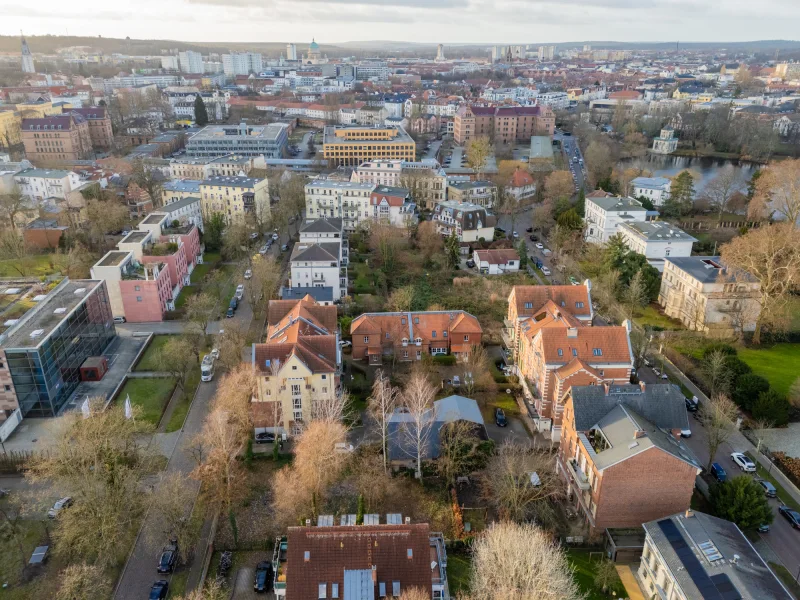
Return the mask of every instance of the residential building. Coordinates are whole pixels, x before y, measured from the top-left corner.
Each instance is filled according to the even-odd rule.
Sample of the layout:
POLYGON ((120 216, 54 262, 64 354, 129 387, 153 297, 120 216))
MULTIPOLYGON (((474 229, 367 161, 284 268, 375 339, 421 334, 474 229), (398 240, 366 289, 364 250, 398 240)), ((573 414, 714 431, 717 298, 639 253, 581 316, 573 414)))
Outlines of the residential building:
POLYGON ((669 600, 687 600, 697 598, 757 598, 761 600, 791 600, 792 596, 742 531, 732 522, 700 512, 688 510, 643 523, 645 538, 643 552, 637 575, 644 596, 663 598, 669 600))
POLYGON ((417 222, 418 218, 415 205, 408 190, 403 188, 386 186, 381 185, 376 187, 370 194, 370 205, 371 211, 370 218, 374 221, 390 224, 397 227, 408 227, 417 222))
POLYGON ((325 180, 319 179, 313 181, 305 186, 306 212, 306 221, 312 221, 322 218, 335 218, 342 219, 344 230, 349 231, 354 231, 360 223, 365 222, 371 218, 370 197, 375 185, 367 183, 356 183, 351 181, 325 180))
POLYGON ((567 483, 567 496, 588 527, 592 536, 600 534, 607 528, 634 528, 652 520, 665 517, 689 508, 696 478, 703 469, 691 450, 681 441, 680 432, 690 429, 683 393, 673 384, 605 384, 572 386, 565 398, 563 429, 558 451, 557 468, 567 483))
POLYGON ((494 239, 494 228, 497 221, 496 217, 484 207, 476 204, 459 202, 451 200, 446 200, 436 204, 433 212, 432 219, 436 224, 437 232, 446 237, 454 232, 461 243, 470 243, 482 240, 490 241, 494 239))
POLYGON ((473 106, 465 104, 460 107, 454 117, 454 138, 456 143, 462 145, 477 137, 485 136, 506 144, 517 142, 529 142, 532 136, 543 135, 552 136, 555 128, 555 116, 553 110, 546 106, 499 106, 495 107, 473 106))
POLYGON ((225 217, 227 222, 244 222, 247 213, 255 213, 259 219, 266 220, 270 213, 270 205, 268 185, 267 179, 261 179, 238 177, 211 177, 203 181, 200 186, 200 193, 203 214, 222 213, 225 217))
POLYGON ((496 184, 488 180, 470 181, 455 181, 449 180, 447 187, 447 196, 449 201, 479 205, 485 208, 491 208, 496 204, 498 190, 496 184))
MULTIPOLYGON (((488 439, 485 425, 480 408, 475 400, 458 395, 452 395, 433 402, 433 406, 423 416, 424 429, 429 430, 423 449, 423 460, 436 460, 441 454, 442 430, 457 422, 471 424, 474 435, 479 439, 488 439)), ((397 407, 387 420, 387 451, 388 457, 393 466, 401 466, 414 467, 416 446, 412 441, 416 433, 415 421, 403 407, 397 407)))
POLYGON ((775 66, 775 77, 777 77, 787 81, 800 81, 800 62, 795 62, 791 63, 780 63, 775 66))
POLYGON ((56 250, 59 246, 59 242, 63 234, 69 230, 68 226, 59 225, 57 219, 42 218, 38 218, 26 224, 22 232, 26 246, 31 249, 44 250, 56 250))
POLYGON ((425 312, 401 312, 367 313, 360 315, 351 322, 352 350, 353 360, 366 360, 370 365, 381 364, 384 356, 394 356, 398 360, 404 361, 421 360, 423 353, 432 355, 447 354, 458 356, 469 354, 472 347, 481 343, 482 329, 477 319, 470 314, 463 311, 429 311, 425 312))
POLYGON ((450 600, 446 568, 447 562, 446 551, 442 534, 431 532, 427 523, 412 524, 407 518, 404 524, 400 514, 387 514, 387 524, 379 524, 380 516, 376 514, 364 515, 364 525, 355 525, 356 514, 342 516, 343 526, 333 526, 333 515, 320 515, 316 527, 289 527, 287 536, 278 538, 273 557, 274 587, 277 600, 304 600, 314 598, 340 598, 356 600, 392 598, 399 598, 406 590, 421 589, 427 597, 443 600, 450 600))
MULTIPOLYGON (((226 77, 232 77, 238 75, 247 75, 251 73, 260 73, 263 69, 262 55, 260 53, 240 52, 234 52, 230 54, 223 54, 222 59, 223 71, 226 77)), ((202 68, 201 70, 196 72, 203 72, 202 68)))
POLYGON ((200 196, 187 196, 164 205, 157 212, 169 215, 170 222, 176 220, 184 224, 191 224, 197 227, 202 234, 204 227, 202 215, 202 204, 200 196))
POLYGON ((377 126, 373 127, 349 126, 326 126, 324 130, 323 145, 323 156, 331 164, 337 166, 358 166, 367 161, 389 160, 394 159, 408 161, 415 161, 416 144, 413 139, 402 129, 398 127, 377 126))
POLYGON ((76 114, 68 114, 38 118, 23 118, 21 128, 21 136, 27 158, 32 161, 82 160, 91 156, 92 148, 88 122, 83 116, 76 114))
POLYGON ((319 241, 310 242, 300 241, 294 245, 290 261, 290 281, 289 286, 294 289, 311 287, 332 289, 332 300, 336 301, 347 295, 347 270, 342 264, 342 245, 341 240, 323 242, 319 241))
POLYGON ((622 237, 626 245, 633 251, 643 255, 647 258, 648 263, 660 271, 664 271, 664 259, 671 257, 690 257, 693 244, 697 240, 668 222, 658 221, 631 221, 618 224, 618 232, 622 237))
POLYGON ((378 185, 401 187, 406 188, 417 205, 432 211, 435 203, 446 199, 447 187, 447 176, 437 161, 433 159, 424 159, 414 162, 397 160, 364 162, 353 171, 351 181, 378 185))
POLYGON ((124 199, 130 214, 132 220, 138 220, 153 211, 153 202, 148 192, 133 181, 129 181, 124 193, 124 199))
POLYGON ((197 180, 201 181, 211 176, 211 168, 210 163, 212 159, 204 157, 181 157, 170 159, 170 179, 182 179, 197 180))
POLYGON ((192 51, 183 51, 178 54, 179 67, 181 72, 195 74, 202 73, 204 72, 202 55, 198 52, 192 51))
POLYGON ((652 152, 658 154, 670 154, 676 151, 678 146, 678 140, 675 136, 674 128, 670 127, 666 127, 661 130, 660 136, 653 140, 652 152))
POLYGON ((18 408, 20 412, 15 417, 53 417, 58 415, 81 382, 80 367, 87 358, 101 356, 115 337, 116 333, 105 283, 98 280, 72 280, 65 278, 31 309, 0 335, 0 419, 5 420, 18 408))
POLYGON ((588 243, 603 244, 607 242, 609 238, 618 232, 618 226, 622 223, 647 220, 647 211, 637 199, 612 196, 604 196, 600 197, 590 194, 586 196, 585 209, 585 238, 588 243))
POLYGON ((210 176, 249 176, 250 172, 255 169, 266 169, 266 163, 263 156, 254 157, 233 154, 214 158, 209 161, 210 176))
POLYGON ((669 198, 671 189, 671 180, 664 177, 638 177, 630 181, 633 191, 633 198, 646 198, 651 201, 654 206, 662 206, 665 201, 669 198))
POLYGON ((19 172, 13 177, 22 195, 26 196, 38 204, 45 200, 52 199, 62 200, 66 199, 71 191, 79 187, 82 183, 78 174, 68 170, 30 168, 19 172))
POLYGON ((162 205, 167 205, 182 199, 189 197, 200 197, 200 187, 203 180, 184 179, 179 180, 165 181, 162 185, 162 205))
POLYGON ((92 148, 98 150, 106 150, 111 149, 113 142, 113 135, 112 124, 109 112, 105 107, 93 107, 87 108, 72 108, 67 112, 80 115, 87 121, 90 140, 92 148))
POLYGON ((709 335, 725 338, 754 330, 761 308, 759 297, 760 284, 748 274, 727 268, 718 256, 691 256, 678 258, 673 257, 665 259, 658 301, 668 316, 679 320, 689 329, 702 331, 709 335))
POLYGON ((497 275, 518 272, 520 268, 520 257, 518 252, 514 248, 508 249, 499 249, 473 250, 473 257, 475 267, 481 275, 497 275))
POLYGON ((284 123, 273 123, 266 125, 252 125, 245 123, 237 125, 209 125, 189 138, 186 145, 187 156, 213 158, 233 154, 248 157, 283 158, 288 142, 288 125, 284 123))
POLYGON ((504 191, 511 196, 518 203, 532 199, 536 193, 536 185, 530 173, 520 168, 516 168, 511 178, 504 191))
POLYGON ((341 357, 338 341, 336 306, 321 306, 308 294, 302 300, 271 300, 268 307, 266 340, 253 344, 252 363, 257 383, 257 390, 251 405, 255 427, 263 427, 277 434, 297 435, 304 424, 313 418, 314 401, 332 399, 339 393, 341 357))
POLYGON ((22 140, 21 135, 21 119, 20 115, 16 110, 0 108, 0 144, 7 149, 15 145, 20 144, 22 140))

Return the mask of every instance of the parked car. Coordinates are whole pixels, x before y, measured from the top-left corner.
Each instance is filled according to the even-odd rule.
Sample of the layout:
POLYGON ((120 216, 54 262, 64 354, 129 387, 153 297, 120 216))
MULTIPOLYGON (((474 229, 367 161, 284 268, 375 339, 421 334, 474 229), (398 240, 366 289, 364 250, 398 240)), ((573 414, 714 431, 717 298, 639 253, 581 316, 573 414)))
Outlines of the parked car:
POLYGON ((470 268, 474 268, 475 267, 475 263, 473 259, 468 259, 466 262, 466 266, 470 268))
POLYGON ((267 244, 266 244, 262 246, 259 251, 259 254, 264 255, 268 252, 270 246, 267 244))
POLYGON ((178 552, 177 540, 170 540, 169 544, 164 547, 161 554, 157 568, 157 572, 161 574, 171 573, 174 569, 177 562, 178 552))
POLYGON ((730 456, 733 461, 742 471, 747 472, 756 472, 756 465, 749 457, 744 454, 740 452, 733 452, 730 456))
POLYGON ((540 250, 544 248, 543 244, 540 242, 539 242, 535 244, 535 247, 540 250))
POLYGON ((273 443, 275 440, 275 434, 271 432, 260 432, 255 435, 255 443, 273 443))
POLYGON ((685 398, 685 402, 686 408, 688 412, 696 412, 698 409, 698 404, 696 400, 696 396, 692 398, 694 399, 685 398))
POLYGON ((251 279, 252 277, 252 271, 251 269, 247 269, 244 274, 244 279, 247 280, 251 279))
POLYGON ((339 342, 339 346, 343 348, 352 346, 352 345, 351 341, 345 340, 340 340, 339 342))
POLYGON ((533 242, 537 241, 538 237, 532 234, 529 237, 530 241, 534 241, 533 242))
POLYGON ((219 356, 220 352, 218 348, 216 347, 215 347, 211 350, 210 355, 215 360, 219 358, 219 356))
POLYGON ((574 286, 577 285, 581 284, 580 283, 574 276, 569 276, 568 281, 569 279, 570 284, 574 286))
POLYGON ((254 582, 254 592, 268 592, 272 588, 273 570, 272 564, 266 560, 258 563, 255 571, 254 582))
POLYGON ((711 466, 710 474, 716 480, 721 483, 726 481, 727 475, 724 469, 720 464, 715 462, 711 466))
POLYGON ((114 323, 117 324, 121 324, 126 322, 126 318, 123 316, 117 316, 113 318, 114 323))
POLYGON ((277 233, 273 233, 272 235, 272 239, 276 241, 279 239, 279 234, 277 233))
POLYGON ((768 533, 770 530, 770 525, 765 523, 758 526, 758 529, 757 529, 759 533, 768 533))
POLYGON ((52 508, 48 512, 48 517, 51 519, 55 519, 60 511, 71 506, 73 503, 73 499, 70 497, 63 497, 55 502, 52 508))
POLYGON ((692 434, 691 430, 689 428, 685 429, 680 430, 680 436, 683 438, 690 438, 692 434))
POLYGON ((234 295, 231 299, 229 307, 235 310, 238 308, 239 300, 238 295, 234 295))
POLYGON ((258 239, 259 235, 259 233, 258 232, 254 232, 249 235, 250 240, 254 240, 258 239))
POLYGON ((285 244, 281 246, 281 252, 285 252, 288 251, 288 246, 289 245, 285 244))
POLYGON ((549 268, 545 266, 541 266, 540 269, 542 273, 546 276, 550 276, 551 274, 551 272, 549 268))
POLYGON ((233 318, 235 313, 234 309, 231 307, 229 307, 226 312, 226 318, 233 318))
POLYGON ((777 490, 771 482, 761 479, 756 479, 757 483, 763 488, 767 497, 772 498, 777 498, 777 490))
POLYGON ((503 410, 498 407, 495 411, 495 424, 500 427, 505 427, 509 424, 503 410))
POLYGON ((517 231, 513 231, 512 233, 512 237, 516 239, 517 238, 519 238, 519 233, 517 231))
POLYGON ((163 600, 167 598, 168 591, 169 587, 169 582, 166 580, 157 580, 152 586, 150 591, 149 600, 163 600))
POLYGON ((794 510, 787 506, 783 505, 778 508, 780 514, 789 521, 792 527, 796 529, 800 529, 800 513, 794 510))
POLYGON ((526 227, 526 232, 528 233, 532 233, 533 231, 533 227, 528 227, 527 229, 526 227))

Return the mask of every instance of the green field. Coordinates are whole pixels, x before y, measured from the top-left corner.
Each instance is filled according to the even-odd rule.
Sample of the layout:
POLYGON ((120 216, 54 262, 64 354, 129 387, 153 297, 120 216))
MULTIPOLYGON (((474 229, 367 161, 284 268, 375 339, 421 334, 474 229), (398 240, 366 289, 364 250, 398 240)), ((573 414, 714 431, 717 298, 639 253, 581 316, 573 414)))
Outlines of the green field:
POLYGON ((471 573, 471 561, 469 557, 461 554, 450 554, 447 558, 447 576, 449 583, 450 592, 454 596, 460 592, 466 592, 469 588, 471 573))
POLYGON ((178 401, 166 426, 165 431, 168 433, 180 430, 188 413, 193 398, 197 388, 200 383, 200 370, 198 365, 195 369, 187 381, 186 387, 182 396, 178 401))
POLYGON ((188 299, 192 296, 199 294, 201 290, 200 286, 196 285, 184 286, 175 301, 175 310, 181 310, 185 304, 188 299))
POLYGON ((196 265, 191 274, 190 277, 191 284, 195 285, 200 282, 211 269, 211 262, 203 262, 205 263, 196 265))
MULTIPOLYGON (((602 590, 595 586, 594 579, 597 565, 604 553, 600 552, 594 552, 591 557, 589 551, 571 550, 567 550, 567 558, 574 570, 574 576, 582 592, 584 593, 587 600, 606 600, 610 596, 603 593, 602 590)), ((626 593, 624 587, 621 582, 611 591, 616 592, 615 597, 625 597, 626 593)))
POLYGON ((57 271, 52 264, 53 255, 49 254, 39 254, 37 255, 30 255, 22 259, 16 259, 0 260, 0 277, 19 277, 23 276, 28 277, 41 277, 49 275, 57 271), (15 268, 20 266, 20 269, 15 268))
POLYGON ((137 371, 157 371, 161 370, 158 362, 160 352, 171 338, 175 337, 171 335, 154 335, 148 347, 134 370, 137 371))
POLYGON ((120 403, 124 402, 126 396, 130 395, 132 404, 139 406, 142 410, 141 418, 157 427, 165 406, 171 397, 176 382, 171 378, 143 378, 141 379, 129 379, 120 392, 116 401, 120 403))
POLYGON ((800 364, 800 344, 781 343, 773 346, 760 348, 756 347, 744 348, 739 349, 738 354, 739 358, 749 365, 755 373, 766 378, 772 387, 782 394, 787 395, 792 384, 800 375, 797 364, 800 364))
POLYGON ((651 304, 636 311, 636 315, 633 320, 639 325, 643 327, 654 327, 666 330, 674 330, 683 328, 680 323, 671 319, 665 315, 661 314, 655 306, 651 304))

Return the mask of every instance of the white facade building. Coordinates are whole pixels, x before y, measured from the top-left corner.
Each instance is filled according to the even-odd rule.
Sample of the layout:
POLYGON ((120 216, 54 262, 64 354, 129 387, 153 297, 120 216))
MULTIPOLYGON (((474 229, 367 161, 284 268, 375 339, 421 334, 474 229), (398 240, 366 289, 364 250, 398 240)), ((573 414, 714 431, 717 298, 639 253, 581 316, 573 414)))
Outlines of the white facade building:
POLYGON ((181 72, 195 74, 204 73, 202 56, 199 52, 189 51, 184 52, 180 52, 178 56, 180 68, 181 72))
POLYGON ((286 60, 294 61, 298 60, 297 55, 297 51, 296 44, 290 43, 286 45, 286 60))
POLYGON ((637 177, 631 181, 634 198, 644 197, 651 201, 654 206, 661 206, 669 198, 671 189, 671 180, 663 177, 637 177))
POLYGON ((609 238, 618 232, 618 226, 622 223, 640 221, 646 221, 647 211, 640 202, 631 198, 615 197, 587 197, 585 203, 585 238, 588 243, 603 244, 607 242, 609 238))
POLYGON ((346 268, 342 266, 341 259, 342 240, 323 242, 310 242, 300 241, 295 244, 290 261, 290 287, 295 288, 311 287, 320 288, 331 288, 333 295, 333 301, 338 300, 347 293, 347 277, 346 268))
POLYGON ((306 220, 311 221, 321 218, 342 218, 344 231, 353 231, 361 223, 370 219, 371 213, 369 205, 370 195, 375 187, 374 184, 331 180, 315 180, 305 186, 306 210, 306 220))
POLYGON ((678 146, 678 140, 675 136, 675 131, 671 127, 667 127, 662 129, 659 137, 654 139, 653 143, 652 152, 659 154, 670 154, 676 151, 678 146))
POLYGON ((262 55, 260 53, 240 52, 236 52, 229 54, 222 54, 223 71, 226 76, 247 75, 251 73, 260 73, 263 69, 262 55))
POLYGON ((170 220, 177 220, 182 223, 195 225, 201 232, 204 232, 203 220, 202 215, 201 199, 198 193, 198 196, 190 196, 179 199, 165 205, 157 210, 161 213, 168 213, 170 220))
POLYGON ((64 200, 70 192, 81 185, 80 176, 74 172, 63 170, 52 170, 32 168, 21 171, 14 176, 14 180, 18 186, 22 195, 36 201, 40 201, 50 198, 64 200))
POLYGON ((537 105, 550 107, 554 110, 560 110, 568 108, 570 105, 569 95, 565 92, 546 92, 544 93, 539 93, 536 99, 537 105))
POLYGON ((161 68, 167 70, 179 70, 180 66, 179 57, 174 55, 167 56, 161 56, 161 68))
POLYGON ((662 273, 664 269, 664 259, 672 257, 686 257, 691 256, 692 246, 696 239, 669 223, 661 221, 633 221, 618 224, 618 231, 622 236, 627 246, 633 251, 645 256, 648 262, 662 273))

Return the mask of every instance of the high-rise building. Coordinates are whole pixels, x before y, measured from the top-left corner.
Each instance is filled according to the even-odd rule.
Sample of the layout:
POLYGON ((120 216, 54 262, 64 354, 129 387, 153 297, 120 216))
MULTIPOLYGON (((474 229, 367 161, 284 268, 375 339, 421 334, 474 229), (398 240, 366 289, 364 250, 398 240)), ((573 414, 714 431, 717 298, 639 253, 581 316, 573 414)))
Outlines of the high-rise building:
POLYGON ((166 56, 161 56, 161 65, 162 69, 169 70, 179 70, 179 57, 174 55, 170 55, 166 56))
POLYGON ((21 43, 21 65, 23 73, 35 73, 35 69, 33 57, 29 47, 25 38, 22 38, 21 43))
POLYGON ((251 73, 258 73, 263 70, 262 55, 259 53, 239 52, 222 55, 223 70, 226 76, 247 75, 251 73))
POLYGON ((286 44, 286 59, 292 61, 297 61, 297 51, 296 44, 286 44))
POLYGON ((179 52, 179 60, 180 70, 185 73, 199 74, 204 72, 202 56, 199 52, 189 51, 179 52))
POLYGON ((590 52, 592 49, 591 45, 589 44, 585 44, 583 47, 583 52, 590 52))
POLYGON ((443 46, 442 44, 438 44, 437 51, 437 55, 435 60, 438 62, 443 62, 446 60, 443 51, 443 46))
POLYGON ((493 63, 501 61, 504 57, 505 51, 505 47, 501 46, 493 46, 491 49, 491 59, 493 63))
POLYGON ((555 46, 539 46, 538 51, 538 60, 541 61, 553 60, 555 55, 555 46))

